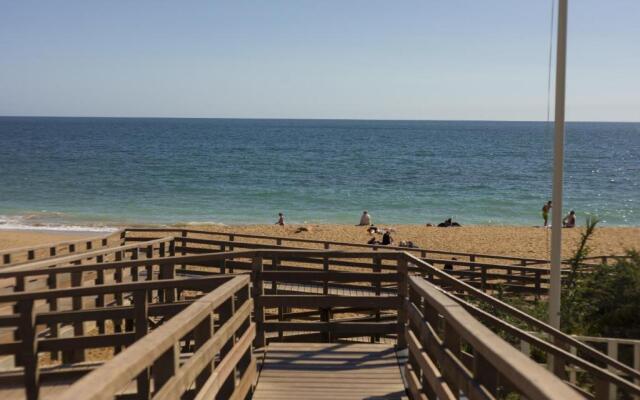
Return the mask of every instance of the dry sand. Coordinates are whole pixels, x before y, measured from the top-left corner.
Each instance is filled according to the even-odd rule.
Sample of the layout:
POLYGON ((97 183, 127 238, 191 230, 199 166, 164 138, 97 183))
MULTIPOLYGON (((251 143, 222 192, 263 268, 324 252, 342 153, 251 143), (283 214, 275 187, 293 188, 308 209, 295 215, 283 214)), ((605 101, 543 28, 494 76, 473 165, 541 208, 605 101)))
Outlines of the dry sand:
MULTIPOLYGON (((395 229, 394 238, 397 244, 400 240, 410 240, 422 248, 438 250, 467 252, 537 258, 548 258, 551 233, 549 229, 533 227, 495 226, 467 226, 459 228, 441 228, 416 225, 396 225, 391 227, 395 229)), ((203 230, 292 237, 298 238, 359 243, 366 243, 371 237, 364 228, 347 225, 303 225, 311 230, 295 233, 302 225, 294 225, 282 227, 277 225, 217 226, 190 226, 186 228, 203 230)), ((640 250, 640 227, 605 227, 597 229, 594 237, 590 243, 591 255, 614 255, 623 254, 626 249, 634 248, 640 250)), ((96 232, 88 233, 68 233, 37 231, 0 231, 0 249, 39 244, 95 236, 96 232)), ((565 257, 570 256, 580 236, 582 229, 563 229, 563 252, 565 257)))
MULTIPOLYGON (((395 229, 393 236, 396 244, 401 240, 410 240, 422 248, 436 250, 453 251, 536 258, 549 258, 551 229, 536 227, 494 226, 470 226, 454 228, 441 228, 418 225, 395 225, 387 227, 395 229)), ((293 237, 298 238, 359 243, 365 243, 372 237, 366 232, 366 228, 347 225, 303 225, 311 231, 296 233, 300 225, 285 226, 269 225, 219 227, 205 226, 188 228, 194 229, 293 237)), ((640 227, 606 227, 596 229, 596 233, 590 243, 591 255, 622 255, 626 249, 634 248, 640 250, 640 227)), ((566 258, 572 254, 583 230, 579 228, 563 229, 563 254, 566 258)))
POLYGON ((79 232, 57 231, 33 230, 0 230, 0 249, 4 249, 31 246, 35 246, 64 241, 93 237, 101 235, 100 233, 92 232, 79 232))

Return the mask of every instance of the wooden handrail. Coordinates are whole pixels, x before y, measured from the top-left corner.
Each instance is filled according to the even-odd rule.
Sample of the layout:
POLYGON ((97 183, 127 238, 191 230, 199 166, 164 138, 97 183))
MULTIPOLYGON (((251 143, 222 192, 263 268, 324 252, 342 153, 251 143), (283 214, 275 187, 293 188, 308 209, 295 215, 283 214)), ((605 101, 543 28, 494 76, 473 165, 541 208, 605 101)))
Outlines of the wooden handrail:
POLYGON ((0 270, 0 277, 8 277, 13 276, 12 273, 20 273, 21 271, 34 270, 40 268, 71 263, 75 261, 89 259, 132 249, 138 249, 161 243, 170 243, 175 239, 171 236, 166 237, 145 242, 140 242, 132 244, 115 247, 107 248, 99 250, 60 257, 7 267, 0 270))
MULTIPOLYGON (((156 391, 154 398, 178 399, 209 365, 209 370, 204 382, 200 381, 197 391, 207 388, 220 388, 207 383, 212 376, 211 362, 224 343, 232 337, 240 327, 242 322, 249 319, 252 301, 248 298, 249 276, 236 276, 195 302, 157 329, 148 334, 99 368, 75 383, 57 399, 61 400, 92 399, 112 399, 133 379, 140 376, 146 369, 153 367, 156 391), (234 315, 228 315, 221 328, 212 336, 212 313, 242 290, 246 290, 244 306, 234 315), (200 326, 203 326, 199 334, 204 335, 196 352, 183 366, 177 365, 177 343, 183 337, 200 326), (224 328, 232 325, 233 329, 224 328)), ((239 359, 236 353, 243 354, 251 348, 246 346, 251 341, 254 328, 251 324, 243 336, 222 359, 239 359)), ((212 378, 217 384, 222 384, 237 364, 228 364, 225 371, 227 375, 220 379, 212 378)), ((220 363, 213 368, 220 370, 220 363)), ((255 376, 246 373, 245 378, 255 376)), ((210 395, 216 390, 208 390, 210 395)))
POLYGON ((161 279, 150 281, 145 281, 118 283, 105 285, 76 287, 26 292, 18 292, 0 296, 0 303, 18 302, 28 300, 44 300, 68 297, 77 297, 128 292, 139 290, 147 290, 169 288, 191 288, 195 289, 210 286, 212 283, 226 280, 235 275, 217 275, 194 279, 161 279))
POLYGON ((549 343, 535 335, 518 328, 499 318, 493 314, 483 310, 463 300, 449 292, 439 289, 442 294, 450 298, 461 305, 473 316, 483 321, 488 325, 492 327, 505 332, 516 337, 520 340, 528 343, 554 357, 558 357, 562 360, 562 364, 567 363, 581 368, 604 384, 610 383, 624 389, 628 392, 636 396, 640 395, 640 387, 629 382, 621 378, 613 373, 594 364, 562 348, 549 343))
POLYGON ((551 336, 553 342, 558 345, 571 346, 576 348, 580 351, 596 360, 605 364, 610 367, 628 374, 635 378, 640 378, 640 371, 637 371, 618 361, 611 358, 553 327, 504 302, 477 289, 470 285, 455 278, 419 259, 410 254, 405 253, 408 258, 410 263, 416 265, 425 272, 437 276, 448 284, 451 284, 456 290, 460 290, 477 300, 484 302, 509 315, 523 322, 529 326, 537 329, 551 336))
MULTIPOLYGON (((510 385, 520 393, 533 400, 554 399, 582 399, 580 395, 551 373, 518 351, 474 318, 457 303, 439 291, 436 287, 419 277, 410 277, 409 282, 412 293, 417 293, 425 302, 425 312, 421 311, 421 302, 414 303, 408 302, 414 306, 409 310, 420 317, 413 317, 408 327, 407 340, 411 342, 410 351, 415 363, 409 373, 415 373, 420 364, 419 360, 427 361, 438 357, 438 351, 430 351, 426 336, 422 333, 432 329, 432 336, 437 328, 433 326, 427 327, 427 321, 437 321, 436 315, 427 315, 427 310, 433 310, 444 318, 444 333, 441 345, 444 355, 441 361, 445 363, 444 358, 448 358, 450 363, 456 363, 454 357, 461 363, 461 340, 473 347, 472 361, 466 364, 473 364, 471 380, 475 385, 481 385, 477 393, 497 393, 498 376, 506 378, 510 385), (419 330, 412 331, 411 326, 415 324, 425 324, 419 330), (419 338, 419 344, 415 341, 419 338)), ((464 385, 458 386, 465 378, 459 377, 454 373, 445 371, 443 374, 452 394, 461 389, 468 395, 473 395, 474 391, 464 385)), ((426 371, 424 376, 430 376, 426 371)))
POLYGON ((49 259, 59 257, 59 249, 65 247, 69 247, 69 253, 77 253, 76 246, 80 244, 85 244, 85 251, 91 250, 95 241, 100 241, 101 247, 106 247, 110 238, 115 237, 124 238, 124 230, 119 230, 106 235, 91 237, 80 239, 56 242, 34 246, 26 246, 0 250, 0 262, 2 266, 13 266, 23 264, 34 261, 38 259, 49 259), (42 257, 38 257, 37 251, 49 249, 49 253, 42 257), (15 261, 14 258, 20 255, 24 256, 24 261, 15 261))

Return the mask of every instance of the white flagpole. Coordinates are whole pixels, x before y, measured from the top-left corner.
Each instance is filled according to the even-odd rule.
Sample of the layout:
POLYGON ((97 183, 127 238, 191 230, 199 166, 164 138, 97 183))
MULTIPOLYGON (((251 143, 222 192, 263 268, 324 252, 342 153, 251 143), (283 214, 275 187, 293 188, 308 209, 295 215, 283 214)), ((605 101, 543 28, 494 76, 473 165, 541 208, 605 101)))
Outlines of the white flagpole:
POLYGON ((556 69, 555 125, 553 179, 552 212, 551 268, 550 285, 549 324, 556 328, 560 328, 561 280, 561 264, 562 256, 561 252, 562 240, 562 201, 563 179, 564 140, 565 124, 565 92, 566 70, 567 26, 568 0, 559 0, 558 9, 558 23, 556 69))

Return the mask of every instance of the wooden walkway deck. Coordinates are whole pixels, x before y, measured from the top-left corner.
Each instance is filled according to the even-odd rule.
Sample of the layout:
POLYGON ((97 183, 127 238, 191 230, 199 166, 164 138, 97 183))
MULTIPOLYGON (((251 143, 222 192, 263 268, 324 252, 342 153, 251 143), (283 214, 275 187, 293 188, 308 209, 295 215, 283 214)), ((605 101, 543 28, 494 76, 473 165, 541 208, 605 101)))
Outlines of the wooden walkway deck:
POLYGON ((253 399, 258 400, 293 399, 406 399, 405 388, 394 346, 381 344, 299 343, 272 343, 267 346, 266 356, 253 399))

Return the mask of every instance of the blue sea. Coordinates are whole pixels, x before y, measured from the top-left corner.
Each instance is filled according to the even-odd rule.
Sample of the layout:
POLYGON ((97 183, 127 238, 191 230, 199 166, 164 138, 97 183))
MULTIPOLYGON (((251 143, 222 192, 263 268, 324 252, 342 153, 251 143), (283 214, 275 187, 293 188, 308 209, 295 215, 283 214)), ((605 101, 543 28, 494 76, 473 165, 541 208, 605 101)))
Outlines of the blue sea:
MULTIPOLYGON (((92 226, 95 230, 122 224, 178 224, 187 223, 232 224, 274 223, 278 212, 283 212, 290 223, 356 223, 363 209, 370 211, 376 223, 387 224, 440 222, 449 216, 464 224, 540 225, 540 207, 552 196, 552 126, 544 122, 407 121, 96 118, 0 117, 0 227, 13 229, 34 226, 64 229, 92 226)), ((597 215, 605 226, 640 226, 640 123, 584 123, 567 124, 565 176, 565 212, 575 208, 581 223, 587 215, 597 215)))

